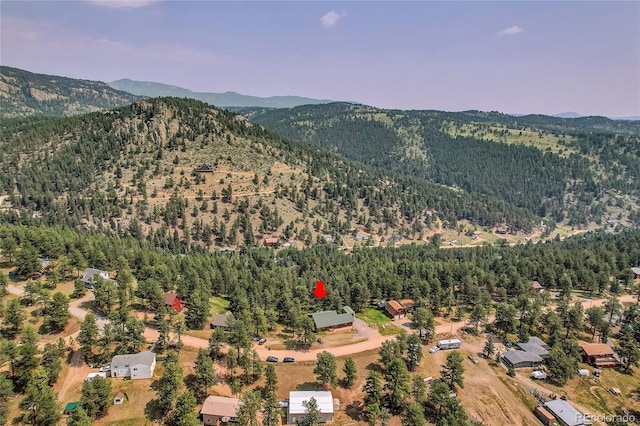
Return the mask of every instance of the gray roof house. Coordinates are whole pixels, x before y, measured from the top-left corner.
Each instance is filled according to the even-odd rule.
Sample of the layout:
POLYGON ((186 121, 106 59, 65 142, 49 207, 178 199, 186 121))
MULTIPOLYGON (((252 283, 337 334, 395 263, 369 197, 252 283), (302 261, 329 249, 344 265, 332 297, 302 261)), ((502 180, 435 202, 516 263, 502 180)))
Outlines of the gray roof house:
POLYGON ((105 271, 93 268, 86 268, 82 273, 78 279, 85 283, 86 288, 92 288, 96 278, 94 277, 98 276, 107 281, 114 281, 110 280, 109 273, 105 271))
POLYGON ((210 324, 210 328, 212 329, 216 328, 220 328, 224 330, 228 329, 228 321, 230 318, 233 319, 233 314, 229 311, 228 311, 224 314, 216 314, 210 324))
POLYGON ((152 377, 156 364, 156 354, 149 351, 144 351, 137 354, 115 355, 111 362, 111 377, 117 377, 135 379, 147 379, 152 377))
POLYGON ((564 400, 560 399, 556 399, 544 403, 545 408, 558 420, 559 424, 566 426, 585 426, 592 425, 592 422, 587 419, 587 416, 575 409, 571 404, 564 400))
POLYGON ((631 269, 634 275, 635 280, 636 279, 640 279, 640 267, 632 267, 631 269))
POLYGON ((550 348, 544 341, 537 337, 533 336, 526 342, 521 342, 517 344, 518 350, 507 351, 503 355, 503 361, 508 367, 513 368, 537 367, 542 364, 543 358, 547 355, 550 348))
POLYGON ((538 355, 534 353, 527 352, 520 350, 512 350, 504 352, 502 357, 503 361, 507 367, 516 369, 517 368, 536 367, 542 364, 543 359, 538 355))
POLYGON ((350 326, 353 324, 354 312, 349 306, 343 307, 344 313, 339 314, 335 311, 324 311, 312 313, 311 316, 315 324, 316 330, 325 330, 333 328, 337 328, 350 326))
POLYGON ((527 352, 533 353, 543 358, 547 355, 550 348, 544 341, 537 337, 534 336, 529 338, 529 340, 525 343, 521 342, 516 345, 522 350, 527 352))

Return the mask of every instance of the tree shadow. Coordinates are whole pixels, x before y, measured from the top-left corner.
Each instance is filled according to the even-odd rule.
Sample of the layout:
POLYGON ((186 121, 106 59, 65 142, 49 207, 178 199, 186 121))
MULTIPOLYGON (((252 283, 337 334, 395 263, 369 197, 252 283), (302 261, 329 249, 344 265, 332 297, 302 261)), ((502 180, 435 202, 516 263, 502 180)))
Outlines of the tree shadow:
POLYGON ((367 370, 371 371, 375 371, 381 374, 383 373, 383 368, 378 363, 372 362, 373 363, 369 363, 365 368, 367 370))
POLYGON ((318 383, 314 382, 305 382, 297 385, 296 388, 297 391, 312 391, 325 390, 318 383))
POLYGON ((365 408, 364 404, 360 401, 354 401, 345 407, 345 412, 349 417, 355 421, 359 421, 364 420, 363 415, 365 408))
POLYGON ((186 387, 194 392, 195 395, 197 388, 197 383, 195 374, 188 374, 184 379, 184 383, 186 387))
POLYGON ((151 399, 146 405, 144 411, 145 415, 149 420, 154 421, 159 421, 164 417, 160 408, 159 401, 158 399, 151 399))

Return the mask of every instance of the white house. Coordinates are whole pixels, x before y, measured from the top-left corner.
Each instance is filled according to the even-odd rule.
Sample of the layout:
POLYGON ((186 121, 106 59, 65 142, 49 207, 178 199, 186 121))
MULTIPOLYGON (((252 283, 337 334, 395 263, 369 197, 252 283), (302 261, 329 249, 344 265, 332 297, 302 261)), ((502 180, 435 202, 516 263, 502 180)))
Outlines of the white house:
POLYGON ((321 422, 328 422, 333 421, 334 415, 334 408, 332 395, 330 391, 291 391, 289 394, 289 399, 287 417, 287 424, 294 424, 302 419, 307 413, 306 409, 303 403, 308 401, 312 398, 314 398, 321 413, 321 422))
POLYGON ((111 364, 111 377, 125 377, 133 379, 147 379, 152 377, 156 364, 156 354, 149 351, 144 351, 137 354, 117 355, 113 357, 111 364))

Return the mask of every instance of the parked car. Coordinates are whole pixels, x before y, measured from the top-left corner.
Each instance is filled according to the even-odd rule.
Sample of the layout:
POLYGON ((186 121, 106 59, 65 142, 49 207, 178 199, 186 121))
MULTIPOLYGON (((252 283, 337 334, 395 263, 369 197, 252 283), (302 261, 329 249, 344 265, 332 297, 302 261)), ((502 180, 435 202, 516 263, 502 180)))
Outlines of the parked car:
POLYGON ((532 379, 543 380, 547 378, 547 375, 545 371, 539 370, 537 370, 532 372, 531 377, 532 379))
POLYGON ((441 349, 437 346, 432 346, 434 347, 430 348, 429 353, 432 354, 440 350, 441 349))
POLYGON ((267 362, 276 363, 279 361, 277 357, 272 356, 268 356, 266 360, 267 362))
POLYGON ((267 339, 266 338, 262 338, 258 340, 258 344, 260 345, 264 345, 266 343, 267 339))
POLYGON ((283 359, 283 363, 293 363, 295 362, 294 358, 290 357, 286 357, 284 358, 283 359))
POLYGON ((99 372, 106 372, 110 371, 111 368, 110 365, 108 365, 106 366, 100 367, 99 372))

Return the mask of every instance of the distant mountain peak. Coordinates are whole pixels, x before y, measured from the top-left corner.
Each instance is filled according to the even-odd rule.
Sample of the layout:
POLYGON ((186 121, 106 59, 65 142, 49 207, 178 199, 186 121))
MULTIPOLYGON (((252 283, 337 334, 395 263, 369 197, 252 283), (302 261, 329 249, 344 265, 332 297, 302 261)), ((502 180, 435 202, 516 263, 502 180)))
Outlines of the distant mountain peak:
POLYGON ((290 108, 302 105, 331 103, 335 101, 325 99, 317 99, 298 96, 281 96, 261 97, 241 94, 234 91, 227 91, 222 93, 202 92, 196 92, 176 86, 161 83, 144 81, 138 81, 125 78, 107 83, 110 87, 139 96, 154 97, 174 96, 190 98, 198 100, 220 107, 258 107, 281 108, 290 108))
POLYGON ((552 117, 561 118, 579 118, 583 117, 582 115, 576 112, 570 111, 568 112, 564 112, 552 115, 554 116, 552 117))

